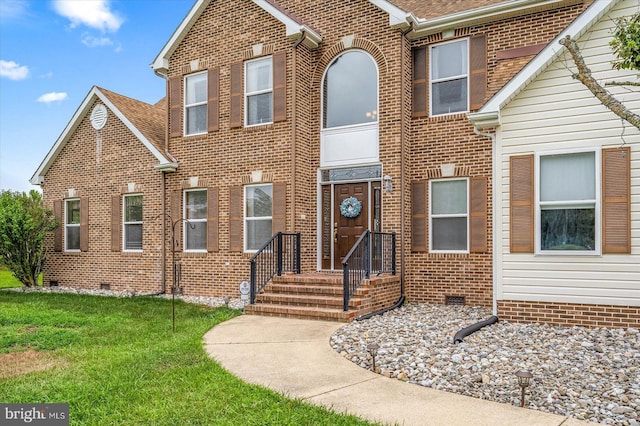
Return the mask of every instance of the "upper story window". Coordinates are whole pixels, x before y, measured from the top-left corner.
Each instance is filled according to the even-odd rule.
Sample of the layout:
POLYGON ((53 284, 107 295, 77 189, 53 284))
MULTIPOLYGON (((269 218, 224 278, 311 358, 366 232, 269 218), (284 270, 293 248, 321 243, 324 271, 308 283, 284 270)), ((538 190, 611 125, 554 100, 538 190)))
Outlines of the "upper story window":
POLYGON ((468 39, 459 40, 443 43, 430 47, 430 97, 431 103, 430 107, 431 115, 441 115, 469 111, 468 86, 469 64, 468 39))
POLYGON ((468 179, 456 179, 436 180, 430 182, 430 251, 466 252, 469 250, 468 241, 468 179))
POLYGON ((595 151, 543 155, 538 156, 539 166, 538 207, 537 212, 539 223, 539 245, 538 250, 542 252, 551 251, 555 252, 564 251, 591 253, 597 253, 597 235, 598 224, 596 211, 598 206, 597 184, 598 178, 597 160, 595 151))
POLYGON ((184 193, 184 216, 187 220, 184 225, 184 243, 185 251, 206 251, 207 247, 207 189, 198 189, 196 190, 186 190, 184 193))
POLYGON ((123 199, 124 203, 123 220, 123 249, 126 251, 142 251, 143 225, 143 196, 139 194, 135 195, 126 194, 123 199))
POLYGON ((251 61, 245 62, 245 122, 247 126, 266 124, 273 122, 273 89, 272 58, 268 57, 251 61))
POLYGON ((207 132, 207 72, 185 76, 185 103, 184 101, 185 110, 184 114, 185 120, 185 135, 191 135, 205 133, 207 132))
POLYGON ((325 129, 337 127, 378 122, 378 75, 376 63, 368 54, 362 51, 353 50, 345 53, 336 58, 327 69, 323 83, 323 118, 322 127, 325 129))
POLYGON ((65 251, 80 251, 80 199, 67 199, 65 202, 65 215, 64 213, 65 221, 64 225, 65 227, 65 251))

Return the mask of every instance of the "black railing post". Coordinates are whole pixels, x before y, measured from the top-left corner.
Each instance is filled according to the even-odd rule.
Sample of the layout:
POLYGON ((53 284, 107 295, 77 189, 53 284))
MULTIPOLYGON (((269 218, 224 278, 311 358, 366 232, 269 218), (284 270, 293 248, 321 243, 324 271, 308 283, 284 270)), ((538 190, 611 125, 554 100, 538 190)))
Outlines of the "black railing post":
POLYGON ((254 304, 255 302, 256 290, 256 262, 255 260, 251 260, 251 270, 250 275, 251 273, 250 284, 250 304, 254 304))
POLYGON ((371 270, 371 260, 370 251, 372 246, 371 243, 371 232, 367 229, 367 235, 365 239, 365 244, 363 257, 364 265, 363 265, 365 273, 365 279, 369 279, 371 270))
POLYGON ((295 270, 296 274, 300 274, 301 272, 301 233, 296 233, 296 250, 295 263, 296 261, 295 270))
POLYGON ((396 233, 394 232, 391 237, 392 241, 392 249, 391 258, 392 266, 391 264, 392 271, 392 275, 396 276, 396 233))
POLYGON ((348 264, 343 264, 343 311, 346 312, 348 311, 348 305, 350 296, 349 293, 349 268, 348 264))
POLYGON ((277 264, 277 275, 280 276, 282 275, 283 258, 282 249, 282 232, 278 232, 277 235, 276 242, 277 264))

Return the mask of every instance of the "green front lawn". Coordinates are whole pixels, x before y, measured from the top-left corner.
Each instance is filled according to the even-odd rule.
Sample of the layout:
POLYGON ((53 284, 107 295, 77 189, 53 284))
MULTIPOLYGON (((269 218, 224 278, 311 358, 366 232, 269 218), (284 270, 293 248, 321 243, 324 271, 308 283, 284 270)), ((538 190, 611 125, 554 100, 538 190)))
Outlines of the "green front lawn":
POLYGON ((171 301, 144 297, 127 299, 83 295, 0 292, 0 401, 8 403, 69 403, 71 424, 103 425, 107 424, 152 425, 343 425, 369 424, 354 417, 341 415, 294 400, 290 400, 264 388, 246 384, 228 373, 205 355, 201 338, 212 326, 236 316, 239 312, 226 308, 214 309, 176 302, 176 333, 171 331, 171 301), (36 367, 39 362, 43 366, 41 371, 28 371, 30 366, 36 367), (29 358, 29 362, 20 364, 21 358, 29 358))
MULTIPOLYGON (((10 288, 21 287, 22 283, 15 278, 11 272, 5 266, 0 264, 0 289, 5 288, 10 288)), ((39 285, 42 286, 42 274, 40 274, 38 281, 39 285)))

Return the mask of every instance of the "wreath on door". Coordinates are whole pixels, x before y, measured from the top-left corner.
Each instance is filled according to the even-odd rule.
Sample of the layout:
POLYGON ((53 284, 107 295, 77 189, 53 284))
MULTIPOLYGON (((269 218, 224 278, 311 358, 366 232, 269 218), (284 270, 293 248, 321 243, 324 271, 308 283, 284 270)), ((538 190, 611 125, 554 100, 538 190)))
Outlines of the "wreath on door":
POLYGON ((362 209, 362 203, 355 197, 351 196, 343 200, 340 206, 341 215, 347 218, 354 218, 359 216, 362 209))

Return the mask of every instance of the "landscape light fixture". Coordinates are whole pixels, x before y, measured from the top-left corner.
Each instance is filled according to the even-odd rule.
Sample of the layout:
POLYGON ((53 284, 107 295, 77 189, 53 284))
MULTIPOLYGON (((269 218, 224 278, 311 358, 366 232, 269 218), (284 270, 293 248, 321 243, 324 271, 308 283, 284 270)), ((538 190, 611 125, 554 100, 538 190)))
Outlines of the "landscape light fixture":
POLYGON ((521 370, 516 373, 515 373, 518 379, 518 383, 521 389, 521 402, 520 406, 524 408, 525 388, 530 385, 530 382, 533 377, 533 376, 530 372, 522 370, 521 370))
POLYGON ((367 344, 367 348, 372 357, 373 362, 372 363, 372 371, 376 373, 376 357, 378 349, 380 348, 378 344, 374 342, 368 345, 367 344))

